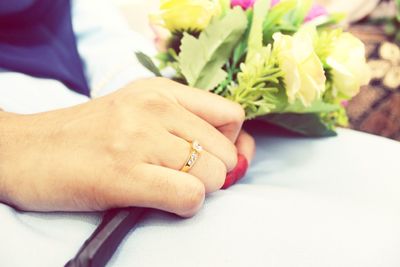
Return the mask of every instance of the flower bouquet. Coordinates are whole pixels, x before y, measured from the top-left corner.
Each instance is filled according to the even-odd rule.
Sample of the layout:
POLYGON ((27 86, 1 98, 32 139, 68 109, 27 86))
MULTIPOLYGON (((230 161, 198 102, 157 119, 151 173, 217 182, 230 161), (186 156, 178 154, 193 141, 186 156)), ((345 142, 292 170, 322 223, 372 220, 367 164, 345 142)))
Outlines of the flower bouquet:
POLYGON ((310 136, 327 136, 335 134, 335 125, 345 126, 347 122, 345 107, 347 101, 357 94, 361 86, 369 83, 369 70, 366 62, 364 44, 350 33, 344 32, 339 23, 343 16, 339 14, 328 14, 324 8, 313 4, 312 0, 284 0, 278 1, 260 0, 162 0, 159 13, 151 16, 151 21, 158 33, 162 32, 164 36, 156 39, 159 53, 154 60, 140 52, 136 53, 140 62, 157 76, 165 75, 179 82, 217 94, 240 104, 245 109, 247 119, 260 119, 298 133, 310 136))

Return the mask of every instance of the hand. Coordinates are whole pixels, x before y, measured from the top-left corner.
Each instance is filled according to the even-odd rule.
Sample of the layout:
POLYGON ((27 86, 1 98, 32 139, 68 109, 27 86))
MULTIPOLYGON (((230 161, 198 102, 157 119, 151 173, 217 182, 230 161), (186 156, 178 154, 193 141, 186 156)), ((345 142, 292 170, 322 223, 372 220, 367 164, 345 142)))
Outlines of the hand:
POLYGON ((234 144, 239 134, 244 118, 244 112, 240 106, 214 94, 187 87, 165 79, 158 78, 138 81, 112 94, 75 107, 40 114, 30 115, 3 114, 0 118, 0 176, 0 199, 25 210, 44 211, 79 211, 102 210, 115 207, 138 206, 157 208, 184 216, 191 216, 201 207, 206 193, 218 190, 224 183, 226 173, 236 166, 237 158, 237 151, 234 144), (190 145, 187 141, 197 139, 204 149, 203 153, 189 173, 179 172, 190 152, 190 145))

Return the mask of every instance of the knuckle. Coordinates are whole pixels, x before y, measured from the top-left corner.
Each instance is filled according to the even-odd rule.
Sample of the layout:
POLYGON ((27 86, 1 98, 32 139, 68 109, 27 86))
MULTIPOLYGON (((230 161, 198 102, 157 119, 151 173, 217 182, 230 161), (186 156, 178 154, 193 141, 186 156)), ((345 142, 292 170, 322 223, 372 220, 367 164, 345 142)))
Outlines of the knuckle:
POLYGON ((123 133, 124 130, 122 128, 118 128, 118 129, 110 131, 107 138, 108 140, 105 144, 106 148, 105 149, 108 154, 112 156, 120 155, 121 153, 125 153, 127 150, 129 146, 129 139, 127 135, 128 134, 123 133))
POLYGON ((173 103, 163 94, 158 92, 152 91, 154 92, 147 92, 141 95, 141 104, 143 108, 152 112, 157 112, 155 113, 160 114, 168 112, 174 107, 173 103))
POLYGON ((185 187, 182 192, 180 198, 177 200, 179 201, 176 213, 184 217, 189 217, 194 215, 201 206, 204 200, 205 196, 205 188, 203 184, 199 181, 198 182, 192 183, 191 183, 185 187))
POLYGON ((134 162, 142 161, 146 159, 149 151, 145 147, 148 147, 143 144, 155 143, 151 142, 151 138, 148 131, 144 128, 138 128, 125 133, 120 133, 123 131, 116 131, 110 138, 108 142, 107 141, 103 150, 103 160, 106 161, 111 171, 112 171, 122 177, 128 175, 131 169, 134 162), (144 146, 139 150, 133 150, 133 148, 138 147, 138 144, 142 144, 144 146))
POLYGON ((105 148, 106 152, 113 156, 117 155, 121 155, 121 153, 130 153, 135 144, 142 144, 148 142, 151 137, 151 131, 153 127, 147 122, 143 120, 139 119, 135 119, 129 118, 129 113, 122 111, 118 112, 118 111, 112 114, 113 117, 104 125, 104 132, 98 135, 103 141, 105 148))

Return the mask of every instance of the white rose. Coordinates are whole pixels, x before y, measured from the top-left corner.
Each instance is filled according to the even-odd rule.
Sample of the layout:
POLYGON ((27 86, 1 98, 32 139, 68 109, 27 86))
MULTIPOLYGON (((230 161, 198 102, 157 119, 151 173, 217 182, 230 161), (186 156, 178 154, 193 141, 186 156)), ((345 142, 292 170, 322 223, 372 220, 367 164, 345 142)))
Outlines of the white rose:
POLYGON ((314 39, 317 33, 315 27, 311 25, 304 25, 299 31, 292 36, 276 33, 273 35, 274 43, 274 50, 277 54, 279 65, 284 73, 284 79, 286 91, 288 97, 289 103, 293 103, 298 99, 306 106, 310 106, 314 101, 320 97, 325 90, 325 86, 326 78, 324 73, 323 66, 320 60, 314 50, 314 39))
POLYGON ((360 87, 369 83, 371 74, 369 67, 366 62, 365 53, 365 46, 360 40, 349 33, 343 33, 333 42, 332 49, 327 58, 326 63, 332 68, 333 82, 333 88, 336 93, 340 93, 350 98, 356 95, 359 91, 360 87))

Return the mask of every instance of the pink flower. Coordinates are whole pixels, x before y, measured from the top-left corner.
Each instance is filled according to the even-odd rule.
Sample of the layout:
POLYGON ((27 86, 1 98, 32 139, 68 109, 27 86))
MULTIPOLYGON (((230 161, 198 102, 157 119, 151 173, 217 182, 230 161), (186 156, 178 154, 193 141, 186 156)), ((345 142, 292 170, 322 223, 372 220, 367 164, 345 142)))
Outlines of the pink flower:
POLYGON ((271 7, 272 7, 279 3, 281 1, 279 0, 272 0, 271 3, 271 7))
POLYGON ((253 6, 255 2, 255 0, 233 0, 231 1, 231 5, 232 7, 236 6, 240 6, 245 10, 249 8, 253 7, 253 6))
POLYGON ((305 22, 308 22, 316 18, 321 16, 325 16, 329 14, 328 13, 326 9, 323 6, 319 5, 315 4, 317 5, 314 5, 307 16, 306 15, 305 22))
POLYGON ((150 23, 150 26, 155 36, 154 40, 156 48, 159 52, 166 52, 168 48, 168 44, 171 36, 171 33, 166 29, 156 24, 150 23))
POLYGON ((341 103, 342 107, 346 108, 349 104, 349 101, 347 100, 343 100, 341 103))

